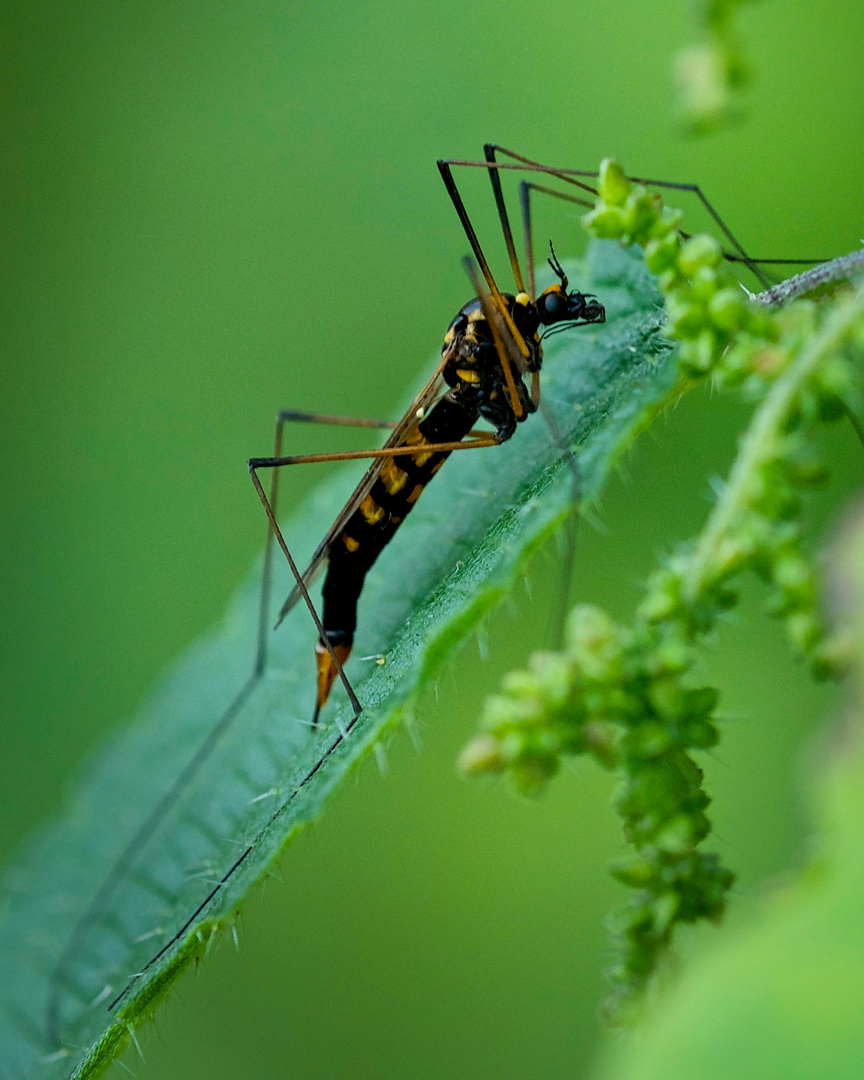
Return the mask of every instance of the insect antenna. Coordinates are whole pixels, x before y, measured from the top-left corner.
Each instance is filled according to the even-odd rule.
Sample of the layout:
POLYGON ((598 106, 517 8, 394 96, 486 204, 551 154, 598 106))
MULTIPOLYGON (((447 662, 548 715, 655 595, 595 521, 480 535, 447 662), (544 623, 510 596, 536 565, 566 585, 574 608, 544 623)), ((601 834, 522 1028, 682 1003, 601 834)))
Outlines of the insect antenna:
POLYGON ((553 271, 560 280, 563 288, 567 287, 568 281, 567 277, 554 250, 553 242, 550 239, 549 244, 551 255, 547 260, 553 271))

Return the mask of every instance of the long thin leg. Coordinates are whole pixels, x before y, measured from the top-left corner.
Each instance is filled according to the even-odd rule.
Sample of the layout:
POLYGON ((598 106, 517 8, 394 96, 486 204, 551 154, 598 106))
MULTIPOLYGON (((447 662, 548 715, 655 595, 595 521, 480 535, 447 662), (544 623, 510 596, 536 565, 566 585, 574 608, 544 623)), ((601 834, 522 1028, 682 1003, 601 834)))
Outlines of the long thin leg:
MULTIPOLYGON (((658 180, 636 177, 629 177, 632 181, 646 185, 668 189, 689 192, 696 195, 725 237, 754 275, 767 287, 768 283, 723 219, 710 202, 698 184, 658 180)), ((518 155, 504 147, 496 146, 495 149, 501 153, 523 163, 535 166, 539 163, 518 155)), ((569 170, 555 170, 553 174, 565 179, 569 170)), ((580 171, 573 171, 570 175, 579 176, 586 175, 580 171)))
POLYGON ((324 462, 383 458, 416 454, 420 452, 448 452, 497 445, 494 436, 483 433, 476 438, 457 441, 386 447, 372 450, 346 451, 294 456, 279 456, 249 459, 249 470, 297 464, 326 463, 324 462))
MULTIPOLYGON (((525 285, 523 280, 501 185, 499 170, 492 168, 488 173, 492 187, 500 222, 504 236, 514 278, 519 292, 525 292, 525 285)), ((496 148, 493 144, 486 144, 483 149, 487 162, 494 165, 496 161, 495 155, 496 148)))
MULTIPOLYGON (((761 265, 796 265, 817 264, 828 260, 824 258, 800 258, 790 259, 758 258, 752 257, 747 253, 698 184, 684 183, 630 176, 630 180, 637 183, 691 193, 697 197, 735 250, 734 252, 723 252, 727 261, 740 262, 747 266, 759 280, 766 284, 764 277, 757 268, 761 265)), ((448 159, 439 163, 439 168, 444 164, 453 167, 470 167, 496 171, 537 172, 552 176, 568 184, 575 186, 592 195, 597 196, 597 188, 583 181, 597 178, 597 171, 560 168, 547 166, 495 144, 490 144, 490 150, 511 157, 513 162, 492 161, 488 160, 448 159)))
MULTIPOLYGON (((278 412, 274 440, 274 457, 281 456, 284 427, 287 422, 308 423, 392 430, 397 426, 395 422, 373 419, 349 417, 283 409, 278 412)), ((272 588, 273 545, 275 535, 273 528, 268 524, 261 584, 255 665, 254 672, 258 676, 262 675, 266 667, 270 597, 272 588)), ((275 519, 278 501, 279 469, 273 469, 268 503, 275 519)))
MULTIPOLYGON (((558 602, 552 625, 553 647, 560 647, 567 615, 575 558, 578 521, 576 514, 581 493, 581 481, 576 458, 561 435, 554 417, 545 406, 541 411, 557 443, 567 456, 567 461, 571 474, 571 499, 574 511, 566 526, 563 580, 559 583, 558 602)), ((547 195, 589 209, 594 205, 591 201, 522 179, 520 183, 520 203, 522 211, 525 256, 530 296, 535 298, 535 291, 531 207, 531 192, 547 195)), ((798 260, 772 259, 754 259, 724 251, 724 256, 728 261, 744 263, 753 270, 752 264, 798 264, 798 260)), ((694 185, 684 185, 683 189, 689 191, 694 185)), ((676 186, 661 183, 659 186, 676 186)), ((688 234, 682 232, 683 237, 688 238, 688 234)), ((487 150, 487 161, 491 157, 487 150)), ((765 276, 758 275, 763 281, 765 276)), ((812 260, 818 262, 827 260, 812 260)))
MULTIPOLYGON (((248 464, 251 479, 267 516, 269 524, 259 615, 259 636, 256 672, 262 671, 266 658, 266 625, 272 573, 272 537, 279 544, 302 596, 348 695, 356 716, 362 711, 362 707, 345 673, 320 620, 303 578, 290 552, 276 518, 275 503, 278 493, 277 477, 281 466, 344 460, 384 458, 418 453, 418 446, 400 446, 367 451, 354 451, 296 456, 284 456, 280 455, 283 423, 281 414, 277 423, 276 446, 277 453, 271 458, 252 458, 248 464), (274 472, 269 499, 256 472, 261 468, 272 468, 274 472)), ((423 452, 451 451, 497 445, 494 436, 481 434, 477 437, 458 442, 423 444, 423 452)), ((360 425, 390 427, 390 423, 372 421, 360 425)), ((350 418, 339 418, 348 425, 350 418)), ((300 414, 304 418, 317 414, 300 414)), ((326 422, 315 419, 310 422, 326 422)))
MULTIPOLYGON (((556 605, 551 624, 552 648, 559 650, 562 646, 575 565, 580 502, 582 494, 582 479, 577 457, 562 434, 554 414, 545 402, 540 404, 540 411, 547 426, 565 461, 570 474, 570 497, 571 509, 564 527, 565 535, 565 546, 562 578, 559 584, 556 605)), ((520 184, 520 203, 522 215, 524 247, 530 297, 536 298, 530 195, 531 191, 538 191, 590 209, 593 203, 573 195, 567 195, 554 189, 523 180, 520 184)))
MULTIPOLYGON (((830 261, 830 257, 809 258, 756 258, 748 254, 698 184, 636 177, 631 175, 630 180, 645 185, 692 193, 697 197, 739 255, 724 253, 728 261, 741 261, 756 274, 752 267, 763 265, 814 265, 824 262, 830 261)), ((525 160, 502 147, 495 147, 498 151, 520 160, 525 160)), ((574 175, 592 175, 596 177, 597 173, 590 174, 574 172, 574 175)))
MULTIPOLYGON (((484 315, 491 331, 500 363, 504 372, 510 401, 519 400, 512 371, 514 365, 519 370, 521 358, 500 320, 500 312, 491 295, 485 289, 482 278, 475 263, 470 256, 463 259, 463 266, 467 273, 483 310, 484 315), (512 349, 508 348, 508 342, 512 343, 512 349)), ((515 413, 517 420, 524 414, 520 403, 520 411, 515 413)))
MULTIPOLYGON (((306 422, 332 426, 349 426, 353 427, 395 430, 400 424, 395 421, 389 421, 304 412, 293 410, 283 410, 278 414, 277 423, 292 422, 306 422)), ((472 437, 482 437, 485 433, 477 429, 473 429, 467 434, 472 437)))
MULTIPOLYGON (((563 568, 557 591, 555 606, 549 626, 552 649, 561 649, 567 617, 569 611, 578 537, 579 509, 582 492, 582 481, 577 458, 564 437, 550 408, 543 402, 541 410, 544 420, 565 461, 570 474, 570 495, 571 511, 564 525, 564 543, 563 568)), ((522 214, 525 257, 530 290, 529 295, 536 298, 533 253, 534 249, 531 210, 531 192, 547 195, 589 209, 594 205, 592 201, 532 182, 521 180, 520 185, 520 203, 522 214)))
MULTIPOLYGON (((453 178, 449 161, 439 160, 437 164, 446 188, 468 239, 470 245, 491 293, 505 323, 517 346, 522 357, 526 359, 530 358, 530 351, 521 334, 516 327, 498 288, 464 205, 463 201, 453 178)), ((518 419, 523 415, 521 404, 511 393, 511 404, 518 419)))
MULTIPOLYGON (((533 277, 534 270, 530 196, 534 192, 550 196, 591 210, 594 204, 589 201, 542 185, 522 180, 520 184, 520 198, 524 228, 526 264, 530 295, 535 296, 533 277)), ((759 266, 784 265, 792 266, 825 263, 828 259, 801 259, 744 257, 724 249, 722 253, 725 260, 734 263, 759 266)), ((681 229, 681 234, 684 239, 689 239, 691 234, 681 229)))
MULTIPOLYGON (((581 495, 581 476, 575 456, 561 433, 554 416, 540 401, 539 384, 535 376, 535 384, 532 388, 532 399, 535 405, 540 407, 546 423, 567 464, 571 477, 571 501, 573 510, 566 525, 565 574, 552 624, 554 647, 560 647, 567 611, 575 557, 578 506, 581 495)), ((528 279, 528 292, 532 299, 536 298, 529 196, 528 187, 532 187, 591 208, 593 203, 535 185, 527 185, 524 180, 520 186, 520 200, 522 211, 524 246, 528 279)), ((499 216, 516 284, 520 291, 525 290, 497 168, 490 168, 489 172, 499 216)), ((470 259, 463 261, 482 305, 504 368, 504 354, 507 350, 507 342, 495 317, 491 297, 484 294, 482 283, 470 259)), ((495 165, 495 146, 487 145, 484 150, 488 163, 495 165)))
MULTIPOLYGON (((598 193, 595 187, 575 178, 594 179, 599 174, 595 171, 550 168, 496 144, 485 144, 483 162, 448 159, 437 163, 461 221, 488 283, 491 276, 452 176, 451 166, 485 168, 489 175, 514 278, 521 292, 524 286, 500 180, 500 170, 538 172, 550 175, 595 197, 598 193), (496 161, 496 152, 508 156, 519 164, 496 161)), ((758 268, 759 264, 794 265, 827 261, 823 259, 755 259, 750 257, 698 185, 631 177, 634 182, 695 194, 735 250, 723 252, 725 259, 745 264, 765 287, 769 282, 758 268)), ((536 298, 536 289, 530 200, 532 190, 590 209, 594 205, 593 201, 523 180, 520 184, 520 199, 528 293, 532 299, 536 298)), ((561 602, 555 618, 555 635, 560 638, 563 633, 576 539, 576 514, 567 528, 566 583, 560 592, 561 602)), ((575 456, 565 443, 549 410, 542 408, 547 425, 566 457, 572 480, 572 500, 575 511, 581 496, 581 480, 575 456)), ((504 367, 505 344, 487 311, 487 316, 504 367)))
POLYGON ((530 196, 532 191, 549 195, 568 202, 590 209, 594 204, 587 200, 560 192, 544 186, 523 180, 520 183, 520 202, 523 225, 523 231, 526 265, 529 283, 529 295, 536 300, 536 288, 533 249, 533 240, 531 206, 530 196))
POLYGON ((283 552, 323 642, 331 657, 347 693, 356 717, 362 712, 362 707, 336 655, 332 645, 325 631, 310 597, 304 581, 289 550, 276 520, 273 509, 261 484, 254 467, 250 461, 250 476, 267 515, 271 528, 283 552))
MULTIPOLYGON (((281 455, 284 427, 286 423, 308 423, 381 429, 394 429, 397 423, 383 420, 349 417, 283 409, 277 414, 274 442, 274 458, 281 455)), ((268 616, 272 582, 272 565, 274 533, 268 525, 262 574, 255 666, 255 674, 262 674, 266 666, 268 631, 268 616)), ((277 512, 279 470, 274 470, 272 475, 269 502, 275 516, 277 512)))
POLYGON ((331 426, 346 426, 363 428, 386 429, 396 429, 397 423, 393 421, 350 417, 293 410, 280 410, 277 419, 277 426, 286 422, 292 422, 313 423, 331 426))
POLYGON ((557 602, 551 625, 552 647, 559 650, 562 646, 567 615, 569 608, 575 562, 580 503, 582 494, 582 480, 577 458, 561 432, 553 412, 544 404, 542 411, 544 419, 556 443, 563 454, 570 474, 571 490, 570 496, 571 510, 565 525, 565 549, 562 579, 559 583, 557 602))

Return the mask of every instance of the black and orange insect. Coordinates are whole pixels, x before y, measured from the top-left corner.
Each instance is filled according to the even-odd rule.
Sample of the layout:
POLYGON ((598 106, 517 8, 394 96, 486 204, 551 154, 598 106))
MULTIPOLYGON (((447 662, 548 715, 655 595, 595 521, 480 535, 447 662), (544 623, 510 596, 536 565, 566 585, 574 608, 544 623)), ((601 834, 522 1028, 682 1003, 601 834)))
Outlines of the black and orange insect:
MULTIPOLYGON (((399 422, 355 419, 285 410, 278 414, 273 456, 249 461, 250 474, 269 520, 259 614, 257 646, 253 671, 177 776, 112 861, 96 892, 77 918, 50 974, 44 1024, 47 1043, 59 1048, 64 1027, 63 1005, 72 967, 118 889, 135 870, 137 858, 156 835, 264 675, 266 667, 274 544, 281 546, 296 583, 281 609, 280 620, 302 598, 318 629, 315 723, 337 678, 341 677, 356 717, 311 766, 294 789, 294 795, 308 782, 363 711, 343 668, 351 649, 359 595, 368 571, 450 453, 457 450, 495 446, 510 438, 525 419, 539 409, 543 336, 604 320, 603 299, 571 290, 564 270, 553 251, 549 263, 557 281, 538 295, 535 285, 531 217, 531 194, 540 193, 583 206, 593 207, 595 172, 553 168, 489 144, 483 161, 444 160, 437 165, 473 252, 465 262, 475 295, 458 312, 446 331, 441 359, 428 382, 399 422), (372 463, 301 574, 293 559, 276 520, 278 478, 284 465, 367 458, 372 463), (512 270, 515 292, 502 292, 497 286, 451 173, 457 166, 483 169, 489 175, 512 270), (284 425, 295 421, 390 430, 390 435, 381 449, 287 457, 281 454, 284 425), (522 179, 519 187, 524 241, 525 278, 521 271, 499 176, 505 169, 545 175, 567 186, 562 191, 522 179), (328 567, 320 618, 309 595, 309 584, 326 563, 328 567), (273 470, 269 495, 264 491, 257 471, 273 470), (480 419, 490 423, 492 431, 474 429, 480 419)), ((179 913, 178 925, 165 934, 157 951, 125 979, 119 990, 109 985, 87 1007, 114 1010, 166 954, 182 940, 204 910, 250 855, 258 841, 258 836, 243 841, 193 908, 179 913)), ((822 260, 751 260, 697 185, 635 179, 640 183, 688 192, 699 198, 732 248, 724 257, 747 266, 764 287, 767 283, 759 264, 814 262, 822 260)), ((568 446, 562 446, 562 458, 574 465, 568 446)))
MULTIPOLYGON (((492 144, 485 145, 485 161, 441 160, 437 164, 474 255, 464 261, 476 295, 459 309, 446 331, 440 364, 397 424, 284 410, 278 415, 274 455, 249 460, 250 473, 269 520, 270 527, 288 562, 296 583, 281 610, 279 622, 301 598, 307 605, 320 635, 316 646, 317 684, 314 725, 337 677, 342 679, 356 716, 363 710, 343 669, 353 644, 359 597, 368 572, 428 484, 453 451, 495 446, 511 438, 520 423, 539 408, 543 333, 603 322, 606 310, 598 297, 570 289, 567 277, 553 250, 548 261, 558 281, 538 294, 535 285, 530 198, 534 191, 589 207, 594 204, 581 197, 522 180, 520 187, 526 272, 523 278, 499 174, 508 169, 547 174, 596 197, 592 172, 552 168, 492 144), (364 458, 374 460, 301 574, 279 528, 275 512, 278 470, 287 465, 364 458), (488 172, 508 253, 516 292, 502 292, 496 283, 452 175, 453 166, 482 168, 488 172), (292 456, 281 455, 282 428, 289 421, 391 428, 391 434, 380 450, 292 456), (327 563, 320 617, 309 595, 308 586, 327 563), (270 496, 266 494, 257 473, 262 468, 274 469, 270 496), (474 429, 480 418, 493 425, 491 433, 474 429), (497 161, 498 153, 512 160, 497 161)), ((696 185, 643 180, 646 184, 695 192, 733 247, 726 257, 746 264, 764 285, 767 280, 696 185)), ((264 580, 269 578, 270 542, 264 580)))
MULTIPOLYGON (((326 702, 336 677, 341 677, 357 716, 362 708, 343 670, 353 644, 358 601, 366 574, 452 451, 495 446, 511 438, 520 424, 540 405, 541 331, 544 327, 574 327, 605 321, 605 310, 597 298, 569 288, 568 279, 553 251, 549 263, 558 280, 538 296, 534 295, 529 219, 526 223, 530 294, 521 273, 496 167, 489 170, 518 292, 500 292, 472 227, 451 173, 451 162, 440 161, 439 168, 475 255, 465 264, 477 295, 461 307, 446 331, 440 364, 401 420, 394 425, 370 423, 393 430, 382 450, 286 457, 279 455, 282 426, 287 420, 367 425, 371 422, 285 411, 279 414, 274 457, 251 459, 248 467, 274 532, 297 582, 281 610, 280 621, 301 597, 306 602, 319 632, 316 653, 318 680, 313 725, 326 702), (375 459, 300 575, 275 517, 276 480, 268 500, 256 472, 262 468, 362 457, 375 459), (320 619, 307 588, 326 560, 328 567, 323 589, 323 609, 320 619), (474 429, 481 418, 493 427, 491 433, 474 429), (530 390, 523 380, 530 375, 530 390)), ((493 166, 496 146, 486 148, 493 166)))

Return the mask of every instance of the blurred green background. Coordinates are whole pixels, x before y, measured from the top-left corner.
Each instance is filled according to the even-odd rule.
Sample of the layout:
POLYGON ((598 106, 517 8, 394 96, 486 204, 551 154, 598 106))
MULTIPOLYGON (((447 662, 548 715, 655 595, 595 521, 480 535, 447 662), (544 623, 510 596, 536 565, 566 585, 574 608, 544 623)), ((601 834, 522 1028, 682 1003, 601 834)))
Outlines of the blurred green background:
MULTIPOLYGON (((864 164, 864 8, 850 0, 764 2, 740 17, 757 73, 748 124, 695 144, 680 139, 671 122, 671 54, 694 38, 688 5, 674 0, 545 6, 446 0, 433 4, 101 2, 10 2, 3 18, 3 235, 2 468, 0 857, 7 858, 37 819, 61 808, 64 788, 101 734, 123 721, 164 664, 217 617, 260 546, 264 527, 244 459, 269 451, 278 406, 391 417, 468 291, 458 261, 466 246, 434 165, 437 156, 478 156, 489 139, 554 164, 590 168, 610 153, 637 174, 700 181, 750 251, 758 255, 838 254, 856 247, 863 228, 859 187, 864 164)), ((618 895, 604 868, 622 846, 605 776, 579 765, 536 804, 456 779, 452 763, 486 692, 542 638, 562 568, 555 549, 537 561, 530 592, 488 623, 489 661, 478 666, 473 643, 420 708, 421 754, 401 735, 384 776, 369 762, 243 913, 238 955, 228 941, 181 985, 142 1039, 146 1063, 125 1058, 140 1078, 587 1077, 602 1034, 595 1016, 606 952, 602 915, 618 895)), ((739 619, 724 630, 707 666, 726 691, 727 737, 708 767, 719 847, 740 876, 733 917, 804 849, 808 741, 837 701, 789 661, 778 629, 761 616, 755 586, 739 619)), ((698 529, 709 507, 709 477, 727 470, 746 409, 702 390, 643 437, 580 538, 574 598, 597 600, 626 616, 659 552, 698 529)), ((830 438, 837 482, 813 507, 821 531, 859 480, 861 451, 842 428, 830 438)), ((579 250, 573 216, 549 207, 540 218, 563 256, 579 250)), ((481 237, 497 238, 485 179, 464 181, 481 237)), ((300 432, 292 445, 313 450, 349 443, 326 432, 300 432)), ((297 494, 316 479, 312 468, 284 488, 297 494)), ((682 945, 698 951, 704 931, 682 945)))

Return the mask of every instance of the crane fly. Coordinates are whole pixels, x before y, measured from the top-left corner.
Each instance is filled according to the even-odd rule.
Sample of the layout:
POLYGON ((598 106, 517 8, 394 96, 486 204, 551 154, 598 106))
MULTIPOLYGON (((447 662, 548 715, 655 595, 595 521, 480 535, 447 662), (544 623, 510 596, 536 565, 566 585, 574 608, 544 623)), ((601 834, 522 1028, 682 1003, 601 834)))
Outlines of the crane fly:
MULTIPOLYGON (((569 289, 568 279, 550 244, 549 264, 557 281, 538 294, 535 279, 531 209, 531 193, 544 194, 590 208, 594 201, 522 179, 520 193, 526 273, 523 277, 499 175, 506 170, 547 174, 596 198, 597 191, 588 181, 598 173, 549 167, 494 144, 486 144, 484 161, 440 160, 437 165, 473 253, 463 261, 476 295, 458 311, 446 331, 441 359, 431 377, 398 423, 337 417, 286 410, 278 414, 274 455, 249 460, 250 475, 269 521, 262 599, 262 621, 267 611, 272 540, 275 536, 296 582, 281 609, 276 626, 300 600, 306 604, 319 634, 316 646, 317 690, 312 723, 314 727, 338 677, 343 682, 356 718, 363 710, 344 669, 353 645, 358 603, 365 577, 433 477, 453 451, 494 447, 512 438, 519 424, 539 409, 541 397, 542 336, 605 321, 605 308, 596 296, 569 289), (276 517, 278 471, 285 466, 351 459, 373 459, 366 472, 301 573, 285 541, 276 517), (453 166, 485 169, 489 177, 514 280, 514 293, 499 290, 453 177, 453 166), (282 428, 289 421, 390 428, 391 433, 382 449, 292 456, 281 455, 282 428), (308 594, 311 583, 327 565, 321 616, 308 594), (270 496, 266 494, 256 472, 273 468, 270 496), (491 433, 473 427, 481 418, 493 426, 491 433)), ((724 257, 748 266, 763 286, 769 284, 758 263, 790 261, 751 259, 697 185, 665 181, 637 180, 642 183, 695 193, 733 248, 724 257)))
MULTIPOLYGON (((44 1024, 47 1044, 60 1047, 65 1027, 62 1005, 75 964, 85 950, 90 934, 109 909, 122 883, 135 872, 138 859, 179 802, 264 675, 266 668, 274 542, 281 548, 296 583, 280 610, 279 621, 300 601, 308 608, 319 634, 316 650, 317 683, 313 724, 317 721, 337 678, 342 680, 355 717, 294 786, 297 794, 361 716, 362 707, 343 669, 353 642, 357 604, 366 574, 433 477, 453 451, 494 447, 510 439, 521 423, 541 408, 542 339, 552 333, 605 321, 602 299, 570 289, 566 274, 552 249, 549 263, 556 282, 538 294, 535 279, 531 210, 532 196, 541 194, 587 208, 594 206, 596 172, 551 167, 488 143, 482 160, 445 159, 437 165, 472 252, 463 262, 475 293, 449 323, 439 364, 402 418, 396 422, 324 415, 287 410, 278 413, 273 456, 249 460, 250 476, 269 520, 260 598, 256 652, 252 672, 200 745, 112 861, 95 892, 76 917, 50 973, 44 1024), (291 555, 276 517, 278 479, 282 468, 292 464, 368 459, 372 462, 301 573, 291 555), (485 170, 489 177, 514 282, 513 293, 498 288, 453 176, 455 167, 485 170), (381 449, 286 457, 281 453, 284 425, 290 421, 389 430, 390 435, 381 449), (521 178, 519 187, 525 269, 523 277, 501 184, 501 174, 510 171, 549 177, 567 187, 565 191, 521 178), (321 617, 308 593, 313 580, 327 566, 321 617), (273 471, 268 495, 257 474, 262 468, 273 471), (480 419, 491 425, 492 431, 474 427, 480 419)), ((109 985, 88 1007, 115 1010, 130 992, 184 936, 253 850, 257 839, 244 840, 194 909, 186 908, 162 937, 161 947, 118 987, 109 985)), ((697 185, 632 178, 642 184, 695 194, 728 241, 724 258, 747 266, 763 286, 768 284, 760 265, 824 261, 750 258, 697 185)), ((578 487, 578 473, 568 447, 556 436, 562 459, 570 464, 578 487)), ((555 437, 554 418, 546 416, 555 437)))
POLYGON ((500 291, 453 180, 450 162, 441 161, 438 166, 474 254, 463 262, 476 294, 451 319, 437 367, 380 450, 284 457, 280 454, 282 424, 289 420, 352 423, 351 419, 282 412, 277 422, 276 448, 273 457, 251 459, 248 468, 273 532, 297 582, 281 609, 279 621, 301 600, 305 602, 320 634, 316 645, 317 691, 312 722, 314 726, 337 677, 341 678, 357 717, 363 709, 343 669, 353 646, 358 602, 365 576, 446 459, 457 450, 488 448, 509 440, 523 421, 540 407, 541 329, 568 328, 604 322, 606 311, 596 296, 569 289, 568 278, 553 250, 548 261, 557 281, 536 295, 529 218, 525 219, 529 293, 522 275, 497 169, 488 169, 513 271, 516 293, 500 291), (257 469, 356 458, 372 458, 370 466, 301 574, 276 521, 276 475, 268 499, 257 475, 257 469), (307 590, 327 562, 320 618, 307 590), (491 424, 493 432, 475 429, 478 419, 491 424))

